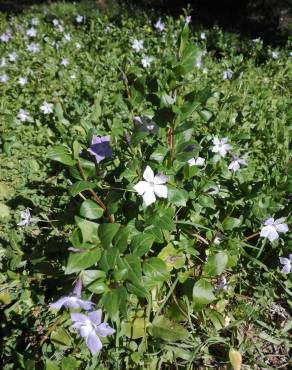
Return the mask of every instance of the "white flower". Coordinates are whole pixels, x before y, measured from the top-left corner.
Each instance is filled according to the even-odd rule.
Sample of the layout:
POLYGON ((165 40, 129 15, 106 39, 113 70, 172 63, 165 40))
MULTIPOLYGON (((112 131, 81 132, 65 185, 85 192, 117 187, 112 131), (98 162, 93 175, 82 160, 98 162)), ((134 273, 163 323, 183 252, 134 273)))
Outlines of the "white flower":
POLYGON ((150 67, 152 60, 152 58, 148 56, 144 56, 141 61, 143 67, 146 68, 150 67))
POLYGON ((199 70, 202 66, 202 56, 203 55, 199 54, 196 59, 195 61, 195 65, 199 70))
POLYGON ((232 146, 228 144, 227 145, 228 138, 222 138, 221 140, 216 137, 213 139, 213 143, 214 145, 212 149, 212 152, 219 153, 219 154, 221 157, 225 157, 228 151, 231 150, 232 146))
POLYGON ((27 77, 19 77, 18 82, 21 86, 25 86, 23 85, 27 84, 27 77))
POLYGON ((52 23, 53 23, 54 26, 58 26, 59 24, 59 20, 57 19, 53 19, 52 23))
POLYGON ((206 39, 206 35, 203 31, 200 35, 200 37, 203 41, 204 40, 206 39))
POLYGON ((15 52, 11 52, 13 53, 8 54, 8 58, 10 62, 15 62, 17 59, 17 53, 15 52))
POLYGON ((205 162, 205 158, 199 157, 195 158, 193 158, 189 160, 188 159, 188 163, 190 167, 193 166, 203 166, 205 162))
POLYGON ((28 112, 26 110, 22 109, 20 109, 18 114, 17 117, 21 122, 25 122, 25 121, 29 120, 30 116, 28 112))
POLYGON ((77 49, 80 49, 81 48, 81 44, 77 42, 76 41, 75 45, 77 49))
POLYGON ((39 19, 35 17, 31 19, 31 24, 35 26, 39 24, 39 19))
POLYGON ((49 114, 53 112, 53 104, 51 103, 49 103, 45 101, 44 102, 41 106, 40 109, 44 114, 49 114))
POLYGON ((155 23, 154 27, 160 31, 163 31, 165 28, 165 24, 162 22, 161 21, 160 17, 156 23, 155 23))
POLYGON ((38 52, 39 50, 39 45, 35 43, 31 43, 27 45, 27 50, 34 54, 38 52))
POLYGON ((189 24, 191 21, 191 16, 186 16, 185 20, 186 24, 189 24))
POLYGON ((260 233, 260 236, 269 239, 271 242, 279 238, 279 234, 277 233, 284 233, 288 232, 288 226, 285 222, 284 224, 285 218, 285 217, 280 218, 275 220, 272 216, 265 221, 260 233))
POLYGON ((289 254, 289 258, 283 257, 279 257, 280 262, 283 266, 281 270, 282 273, 287 274, 291 272, 292 268, 292 254, 289 254))
POLYGON ((164 185, 168 180, 167 176, 158 173, 155 177, 151 167, 147 166, 143 174, 144 181, 139 181, 134 187, 138 194, 143 196, 143 199, 146 206, 150 205, 156 201, 156 197, 167 198, 168 190, 166 186, 164 185))
POLYGON ((57 26, 57 30, 61 33, 65 32, 64 31, 64 28, 61 24, 57 26))
POLYGON ((82 23, 84 18, 82 15, 77 15, 75 18, 76 22, 78 23, 82 23))
POLYGON ((6 83, 9 79, 9 78, 7 74, 4 74, 0 75, 0 82, 2 83, 6 83))
POLYGON ((37 34, 37 30, 33 27, 32 27, 26 31, 26 35, 30 37, 35 37, 37 34))
POLYGON ((229 164, 228 169, 234 172, 235 172, 239 169, 241 165, 245 166, 249 165, 248 164, 247 160, 238 158, 235 157, 233 161, 229 164))
POLYGON ((71 35, 69 34, 64 34, 63 41, 65 42, 69 42, 71 39, 71 35))
POLYGON ((60 64, 64 66, 66 66, 70 63, 69 62, 66 58, 64 58, 62 59, 60 64))
POLYGON ((135 39, 132 44, 132 48, 137 52, 138 52, 143 49, 143 40, 139 40, 135 39))
POLYGON ((69 77, 73 80, 77 79, 76 78, 76 74, 73 74, 69 77))
POLYGON ((20 217, 21 215, 21 221, 16 225, 22 227, 23 227, 28 225, 30 221, 31 217, 30 211, 29 208, 26 208, 25 210, 21 212, 20 217))
POLYGON ((209 72, 208 68, 204 67, 206 68, 203 68, 202 72, 205 74, 208 74, 208 70, 209 72))
POLYGON ((271 54, 273 59, 278 59, 279 55, 280 54, 276 51, 272 51, 272 53, 271 54))
POLYGON ((8 32, 4 33, 0 35, 0 40, 5 43, 9 42, 9 41, 12 37, 10 33, 8 32))
POLYGON ((229 69, 228 69, 224 71, 223 74, 223 79, 226 80, 231 80, 233 75, 233 71, 229 69))

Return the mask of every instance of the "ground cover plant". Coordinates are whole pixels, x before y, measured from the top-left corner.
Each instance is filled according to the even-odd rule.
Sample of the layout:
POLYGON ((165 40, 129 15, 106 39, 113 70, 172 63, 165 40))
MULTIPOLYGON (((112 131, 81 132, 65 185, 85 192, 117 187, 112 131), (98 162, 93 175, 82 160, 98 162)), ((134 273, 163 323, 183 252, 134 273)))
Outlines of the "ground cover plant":
POLYGON ((289 90, 288 69, 291 56, 289 39, 285 48, 265 47, 260 39, 246 40, 215 27, 208 30, 200 29, 191 23, 188 10, 174 18, 112 4, 100 10, 94 3, 58 4, 38 7, 17 15, 0 14, 1 172, 0 186, 1 326, 1 367, 6 369, 288 369, 291 325, 291 241, 289 237, 291 179, 289 175, 289 90))

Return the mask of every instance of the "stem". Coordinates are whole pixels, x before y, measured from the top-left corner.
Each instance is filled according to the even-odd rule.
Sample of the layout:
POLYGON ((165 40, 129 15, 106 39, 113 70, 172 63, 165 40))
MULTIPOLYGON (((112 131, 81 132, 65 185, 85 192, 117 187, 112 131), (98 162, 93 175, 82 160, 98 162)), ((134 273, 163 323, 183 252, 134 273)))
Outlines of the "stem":
POLYGON ((157 311, 153 320, 153 321, 158 317, 168 300, 172 294, 178 282, 179 278, 177 277, 174 282, 170 288, 168 293, 164 301, 161 305, 157 311))
POLYGON ((244 239, 243 240, 243 241, 247 241, 253 238, 259 234, 259 232, 257 232, 255 233, 250 235, 244 239))
MULTIPOLYGON (((96 193, 93 189, 89 189, 89 191, 95 200, 101 207, 105 212, 108 219, 110 223, 113 223, 113 219, 107 207, 96 193)), ((77 168, 83 180, 86 180, 86 177, 80 162, 78 159, 77 164, 77 168)))

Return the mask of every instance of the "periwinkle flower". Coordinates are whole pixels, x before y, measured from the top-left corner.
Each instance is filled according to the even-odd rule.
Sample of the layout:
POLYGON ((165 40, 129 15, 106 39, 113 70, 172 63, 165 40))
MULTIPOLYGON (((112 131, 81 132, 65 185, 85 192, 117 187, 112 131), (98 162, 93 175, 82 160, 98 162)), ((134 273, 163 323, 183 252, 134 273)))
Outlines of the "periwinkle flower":
POLYGON ((146 68, 150 67, 152 60, 152 58, 148 56, 144 56, 141 61, 143 67, 146 68))
POLYGON ((82 23, 84 18, 83 16, 78 14, 75 18, 76 22, 78 23, 82 23))
POLYGON ((35 43, 31 43, 27 45, 27 50, 32 53, 34 54, 38 52, 39 52, 39 45, 35 43))
POLYGON ((146 206, 150 205, 156 201, 156 197, 167 198, 168 194, 168 188, 164 185, 168 180, 167 176, 162 174, 158 174, 154 176, 153 170, 148 166, 147 166, 143 174, 144 181, 139 181, 134 187, 138 194, 143 196, 143 200, 146 206))
POLYGON ((143 42, 144 44, 143 40, 141 40, 135 39, 132 43, 132 48, 137 52, 138 52, 143 49, 143 42))
POLYGON ((112 156, 112 149, 110 145, 110 136, 101 136, 93 135, 90 148, 87 150, 96 158, 96 162, 99 163, 106 158, 111 158, 112 156))
POLYGON ((30 37, 35 37, 37 34, 37 30, 33 27, 30 28, 26 31, 26 35, 30 37))
POLYGON ((234 156, 234 160, 229 164, 228 169, 234 172, 235 172, 240 169, 241 166, 247 166, 248 164, 248 163, 246 159, 242 159, 235 157, 234 156))
POLYGON ((81 299, 81 296, 82 284, 80 279, 78 279, 75 286, 72 294, 68 296, 62 297, 54 303, 50 304, 50 307, 59 310, 64 306, 66 308, 81 308, 85 310, 91 310, 94 303, 90 301, 81 299))
POLYGON ((189 24, 191 21, 191 16, 186 16, 185 20, 186 24, 189 24))
POLYGON ((289 274, 291 272, 292 268, 292 254, 289 254, 289 258, 283 257, 279 257, 280 262, 283 266, 282 267, 281 272, 285 274, 289 274))
POLYGON ((24 227, 28 225, 30 221, 31 217, 30 211, 29 208, 27 208, 23 211, 21 211, 20 217, 21 215, 21 220, 17 225, 17 226, 24 227))
POLYGON ((0 75, 0 81, 1 83, 5 83, 9 80, 9 76, 7 74, 4 74, 0 75))
POLYGON ((165 28, 165 24, 161 21, 161 18, 159 18, 155 24, 154 27, 160 31, 162 32, 165 28))
POLYGON ((17 117, 21 122, 25 122, 29 120, 30 119, 30 115, 29 114, 26 110, 22 109, 20 109, 18 114, 17 117))
POLYGON ((71 313, 71 319, 74 323, 71 328, 77 329, 81 337, 85 339, 86 344, 88 348, 93 355, 100 351, 102 348, 102 343, 99 337, 105 337, 114 334, 115 330, 106 323, 102 322, 102 310, 101 309, 91 312, 87 315, 79 313, 71 313))
POLYGON ((43 113, 44 114, 49 114, 53 113, 53 104, 51 103, 47 103, 49 102, 44 101, 40 108, 40 109, 43 113))
POLYGON ((213 140, 213 143, 214 145, 212 149, 213 152, 218 153, 221 157, 225 157, 228 152, 232 147, 231 145, 227 144, 228 138, 226 138, 218 139, 216 136, 213 140))
POLYGON ((28 80, 27 77, 19 77, 18 81, 19 85, 24 86, 26 83, 27 85, 28 80))
POLYGON ((226 80, 231 80, 233 76, 233 71, 229 69, 228 69, 224 71, 223 74, 223 79, 226 80))
POLYGON ((260 236, 268 239, 272 242, 280 237, 278 233, 284 233, 288 232, 288 225, 283 222, 287 219, 284 217, 275 220, 272 216, 265 221, 260 233, 260 236))

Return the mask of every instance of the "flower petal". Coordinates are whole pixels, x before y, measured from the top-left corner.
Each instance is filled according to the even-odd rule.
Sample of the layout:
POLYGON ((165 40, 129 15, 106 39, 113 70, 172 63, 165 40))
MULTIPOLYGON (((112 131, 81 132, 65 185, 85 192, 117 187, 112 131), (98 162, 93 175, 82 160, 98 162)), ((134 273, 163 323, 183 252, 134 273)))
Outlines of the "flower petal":
POLYGON ((148 206, 155 202, 156 200, 156 198, 154 192, 152 188, 148 188, 150 189, 147 189, 143 195, 143 199, 146 206, 148 206))
POLYGON ((275 229, 273 230, 271 230, 270 233, 269 233, 267 238, 272 242, 280 237, 279 236, 279 235, 275 229))
POLYGON ((274 222, 275 226, 277 224, 281 224, 285 222, 286 218, 287 217, 282 217, 280 218, 275 220, 274 222))
POLYGON ((157 174, 154 178, 154 184, 158 185, 165 184, 167 182, 168 178, 168 177, 162 174, 157 174))
POLYGON ((149 188, 149 183, 145 181, 140 181, 132 188, 137 191, 139 195, 143 195, 149 188))
POLYGON ((100 340, 96 334, 95 332, 91 332, 93 333, 89 334, 86 340, 86 344, 88 348, 93 355, 95 354, 102 349, 102 344, 100 340))
POLYGON ((147 166, 143 174, 143 178, 148 182, 153 182, 154 180, 154 174, 152 169, 148 166, 147 166))
POLYGON ((276 220, 275 222, 275 227, 278 232, 280 232, 284 233, 288 232, 289 229, 287 224, 284 223, 280 224, 276 224, 276 220))
POLYGON ((283 264, 289 264, 290 262, 290 260, 288 258, 284 257, 279 257, 280 263, 283 264))
POLYGON ((168 192, 168 190, 166 186, 164 185, 155 185, 154 187, 154 191, 157 196, 163 198, 167 198, 168 192))
POLYGON ((290 263, 288 264, 283 266, 283 268, 281 270, 282 273, 286 274, 290 273, 291 269, 291 264, 290 263))
POLYGON ((73 290, 73 294, 77 297, 80 297, 81 295, 82 286, 82 282, 80 278, 78 278, 78 280, 76 282, 75 286, 73 290))
POLYGON ((213 140, 213 144, 217 146, 220 142, 221 141, 217 138, 219 137, 214 137, 213 140))
POLYGON ((83 314, 79 313, 71 313, 71 320, 75 322, 80 322, 84 324, 87 324, 89 320, 87 316, 83 314))
POLYGON ((266 221, 265 219, 264 225, 273 225, 274 223, 275 222, 273 217, 268 218, 266 221))
POLYGON ((54 309, 58 310, 62 309, 61 308, 65 303, 68 299, 70 297, 63 297, 61 298, 55 302, 50 304, 49 306, 54 309))
POLYGON ((96 332, 99 336, 104 337, 111 335, 115 333, 115 330, 112 328, 106 323, 102 323, 96 328, 96 332))
POLYGON ((96 324, 94 325, 99 325, 101 322, 102 314, 102 310, 100 309, 97 310, 89 313, 88 315, 92 323, 96 324))
POLYGON ((77 301, 79 305, 79 307, 87 311, 92 309, 92 307, 94 304, 93 302, 86 300, 78 299, 77 301))

